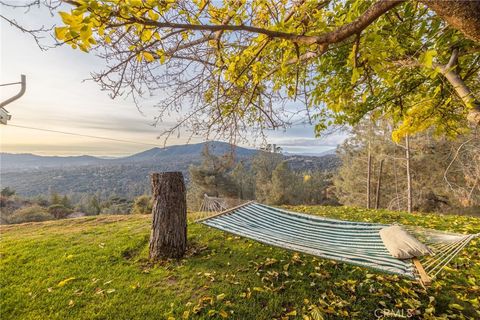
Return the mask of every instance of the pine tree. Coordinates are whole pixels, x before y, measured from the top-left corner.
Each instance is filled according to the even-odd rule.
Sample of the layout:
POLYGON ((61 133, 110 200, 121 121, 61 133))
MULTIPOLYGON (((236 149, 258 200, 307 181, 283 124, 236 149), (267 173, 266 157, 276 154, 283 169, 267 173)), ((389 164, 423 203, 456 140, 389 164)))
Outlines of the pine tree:
POLYGON ((64 195, 62 198, 61 203, 59 204, 61 204, 66 208, 71 208, 69 209, 73 208, 70 200, 67 195, 64 195))
POLYGON ((273 172, 277 166, 282 160, 282 156, 279 154, 259 151, 253 160, 252 167, 255 177, 255 197, 258 201, 263 202, 267 202, 269 201, 272 188, 272 178, 273 172))
POLYGON ((203 197, 204 194, 217 197, 236 197, 237 193, 237 187, 229 173, 234 163, 233 155, 228 153, 222 156, 217 156, 211 153, 207 144, 202 152, 203 160, 201 164, 197 166, 193 165, 189 168, 191 182, 195 187, 197 193, 196 197, 203 197))
POLYGON ((236 185, 237 193, 237 197, 240 199, 254 199, 254 177, 251 171, 246 168, 242 160, 241 162, 240 160, 234 168, 231 173, 231 177, 236 185))
POLYGON ((101 206, 99 201, 96 195, 93 195, 90 200, 88 206, 88 213, 95 215, 96 215, 100 214, 101 210, 101 206))
POLYGON ((53 205, 58 204, 62 204, 62 199, 58 193, 53 191, 52 190, 50 197, 50 204, 53 205))
POLYGON ((272 173, 272 182, 271 180, 272 187, 268 195, 267 202, 273 204, 294 204, 297 193, 296 194, 297 177, 290 169, 288 165, 287 161, 281 161, 276 167, 272 173))

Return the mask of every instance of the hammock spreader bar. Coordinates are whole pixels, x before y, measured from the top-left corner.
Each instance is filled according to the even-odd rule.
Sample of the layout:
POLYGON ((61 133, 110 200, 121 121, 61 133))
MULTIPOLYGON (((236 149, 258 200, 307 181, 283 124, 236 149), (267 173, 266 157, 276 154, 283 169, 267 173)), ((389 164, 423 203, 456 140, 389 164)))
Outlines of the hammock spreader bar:
MULTIPOLYGON (((419 280, 424 284, 428 284, 431 276, 426 273, 418 259, 412 260, 400 260, 391 256, 380 238, 379 230, 388 225, 382 224, 337 220, 287 211, 251 201, 199 220, 203 224, 266 244, 301 252, 324 258, 375 269, 381 271, 419 280)), ((449 262, 475 235, 455 235, 461 239, 458 246, 452 251, 450 247, 438 253, 442 262, 449 262)), ((443 263, 435 266, 434 270, 438 272, 438 268, 443 268, 443 263)), ((421 230, 425 233, 429 231, 421 230)))

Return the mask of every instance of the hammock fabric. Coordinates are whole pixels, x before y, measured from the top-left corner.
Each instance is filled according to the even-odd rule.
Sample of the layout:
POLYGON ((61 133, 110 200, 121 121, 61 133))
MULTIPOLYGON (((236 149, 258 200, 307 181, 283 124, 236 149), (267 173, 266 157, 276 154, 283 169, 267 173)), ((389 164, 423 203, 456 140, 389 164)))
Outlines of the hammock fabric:
MULTIPOLYGON (((371 268, 419 280, 419 272, 423 272, 410 260, 400 260, 391 256, 384 245, 379 234, 379 230, 389 225, 382 224, 344 221, 296 213, 253 202, 249 202, 198 221, 204 224, 234 234, 255 240, 266 244, 301 252, 324 258, 371 268)), ((419 240, 425 242, 434 241, 429 245, 435 256, 422 258, 428 268, 433 277, 472 239, 479 235, 463 235, 425 229, 418 229, 419 240)), ((413 232, 410 227, 409 232, 413 232)))

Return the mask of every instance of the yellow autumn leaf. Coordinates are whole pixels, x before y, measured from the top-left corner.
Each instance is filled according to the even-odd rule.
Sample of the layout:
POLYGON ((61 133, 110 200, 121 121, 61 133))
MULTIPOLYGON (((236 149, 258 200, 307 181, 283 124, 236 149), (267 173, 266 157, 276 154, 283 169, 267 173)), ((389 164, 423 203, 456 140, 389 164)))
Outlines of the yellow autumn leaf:
POLYGON ((226 318, 228 318, 228 313, 226 311, 222 310, 220 310, 219 313, 220 316, 225 319, 226 318))
POLYGON ((67 34, 68 28, 66 27, 56 27, 55 30, 55 37, 59 40, 64 40, 65 38, 66 32, 67 34))
POLYGON ((148 52, 143 52, 143 57, 144 57, 146 61, 150 62, 154 61, 154 58, 152 54, 148 52))
POLYGON ((72 277, 65 279, 61 281, 57 284, 58 287, 62 287, 66 285, 67 283, 76 279, 75 277, 72 277))
POLYGON ((324 320, 324 318, 320 310, 315 306, 312 310, 310 315, 313 319, 314 320, 324 320))
POLYGON ((293 310, 291 311, 285 315, 289 316, 296 316, 297 315, 297 311, 295 310, 293 310))
POLYGON ((214 309, 211 309, 207 312, 208 316, 212 316, 216 314, 218 312, 214 309))
POLYGON ((60 11, 59 14, 61 17, 62 21, 66 24, 70 24, 72 21, 73 20, 72 17, 69 13, 60 11))
POLYGON ((159 19, 159 15, 152 10, 150 10, 149 12, 148 10, 148 15, 150 19, 155 21, 159 19))
POLYGON ((448 307, 451 309, 459 310, 460 311, 464 310, 464 306, 463 308, 462 306, 458 304, 452 303, 453 304, 449 304, 448 307))

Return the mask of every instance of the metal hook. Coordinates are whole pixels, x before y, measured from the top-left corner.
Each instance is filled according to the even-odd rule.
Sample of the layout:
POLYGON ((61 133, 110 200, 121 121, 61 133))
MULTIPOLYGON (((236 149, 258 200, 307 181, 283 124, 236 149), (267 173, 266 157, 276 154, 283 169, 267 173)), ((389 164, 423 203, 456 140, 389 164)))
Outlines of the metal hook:
POLYGON ((20 82, 8 84, 8 85, 15 84, 21 84, 21 88, 19 92, 14 96, 0 103, 0 123, 6 125, 7 121, 11 119, 11 116, 5 108, 3 107, 14 101, 20 98, 25 93, 26 89, 26 76, 22 74, 21 76, 21 80, 20 82))

